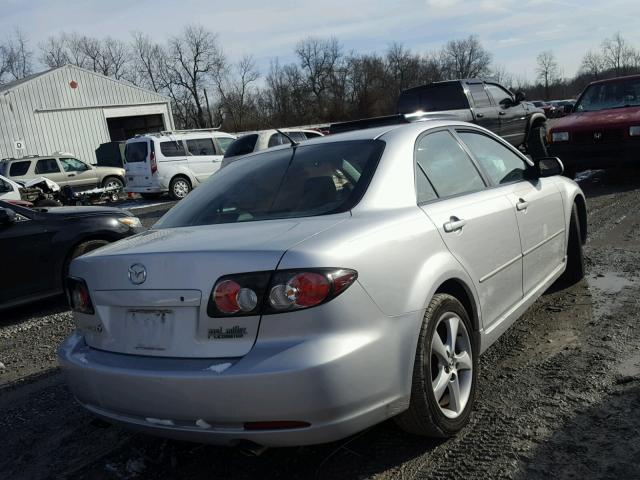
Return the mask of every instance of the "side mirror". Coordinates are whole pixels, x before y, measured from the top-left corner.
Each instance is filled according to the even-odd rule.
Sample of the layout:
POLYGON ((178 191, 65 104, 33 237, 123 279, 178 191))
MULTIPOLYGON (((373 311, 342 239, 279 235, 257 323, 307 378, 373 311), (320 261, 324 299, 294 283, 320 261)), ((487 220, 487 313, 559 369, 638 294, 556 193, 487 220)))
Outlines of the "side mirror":
POLYGON ((518 91, 515 96, 515 101, 516 103, 520 103, 526 99, 525 93, 521 91, 518 91))
POLYGON ((565 114, 569 114, 573 112, 573 110, 574 106, 570 104, 567 104, 563 106, 563 109, 565 114))
POLYGON ((536 172, 539 178, 549 177, 551 176, 560 175, 564 172, 564 167, 560 159, 556 157, 541 157, 543 158, 534 159, 534 161, 536 172))
POLYGON ((5 208, 0 208, 0 225, 5 226, 11 224, 15 222, 16 216, 15 212, 12 210, 5 208))

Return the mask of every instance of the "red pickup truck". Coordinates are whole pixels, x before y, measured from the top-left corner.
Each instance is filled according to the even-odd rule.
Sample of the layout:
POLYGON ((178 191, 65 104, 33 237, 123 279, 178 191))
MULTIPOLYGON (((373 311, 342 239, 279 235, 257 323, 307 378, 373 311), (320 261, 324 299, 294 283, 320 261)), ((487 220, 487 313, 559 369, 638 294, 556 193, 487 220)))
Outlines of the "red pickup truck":
POLYGON ((549 153, 560 158, 564 164, 566 176, 573 177, 577 171, 595 168, 605 168, 629 165, 640 165, 640 75, 635 75, 593 82, 587 86, 568 115, 554 122, 547 135, 549 153))

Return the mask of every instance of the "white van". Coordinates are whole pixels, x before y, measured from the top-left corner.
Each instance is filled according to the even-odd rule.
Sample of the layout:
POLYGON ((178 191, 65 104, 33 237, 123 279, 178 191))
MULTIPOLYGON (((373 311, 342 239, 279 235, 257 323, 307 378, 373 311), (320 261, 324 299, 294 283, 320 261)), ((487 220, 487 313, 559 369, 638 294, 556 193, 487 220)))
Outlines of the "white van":
POLYGON ((126 192, 136 192, 147 198, 167 191, 176 200, 182 199, 194 188, 205 181, 220 168, 222 158, 227 147, 236 137, 224 132, 209 130, 204 131, 194 130, 190 131, 177 131, 146 134, 127 140, 125 148, 126 192))

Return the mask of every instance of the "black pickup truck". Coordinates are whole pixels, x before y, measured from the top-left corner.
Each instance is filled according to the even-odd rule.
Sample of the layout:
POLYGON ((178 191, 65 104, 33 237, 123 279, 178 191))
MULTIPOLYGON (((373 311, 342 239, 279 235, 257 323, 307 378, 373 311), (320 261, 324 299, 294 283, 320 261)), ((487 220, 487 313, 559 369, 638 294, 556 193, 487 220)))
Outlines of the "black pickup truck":
POLYGON ((520 92, 515 94, 497 83, 480 79, 464 79, 438 82, 412 88, 402 92, 397 101, 396 115, 332 124, 329 132, 336 133, 355 129, 409 122, 427 118, 446 118, 475 123, 496 133, 515 146, 521 148, 534 158, 547 156, 545 139, 546 131, 546 117, 543 110, 525 101, 524 93, 520 92))

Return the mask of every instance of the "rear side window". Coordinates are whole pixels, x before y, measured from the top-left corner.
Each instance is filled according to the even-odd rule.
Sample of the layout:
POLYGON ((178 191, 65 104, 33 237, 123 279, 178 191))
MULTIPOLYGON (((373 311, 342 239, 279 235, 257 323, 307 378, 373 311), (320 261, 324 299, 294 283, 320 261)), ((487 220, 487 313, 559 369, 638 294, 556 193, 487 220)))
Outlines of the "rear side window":
POLYGON ((433 186, 438 197, 447 197, 477 191, 483 189, 485 185, 478 171, 472 161, 455 138, 447 131, 441 131, 425 135, 419 140, 416 147, 416 160, 418 165, 423 171, 433 186))
POLYGON ((467 98, 464 93, 460 83, 456 82, 448 84, 435 84, 405 91, 400 94, 397 106, 397 113, 403 114, 412 113, 419 111, 435 111, 465 109, 469 107, 467 98))
POLYGON ((125 149, 125 158, 127 163, 132 163, 145 162, 147 158, 148 148, 148 141, 141 141, 135 142, 127 143, 125 149))
POLYGON ((232 142, 227 149, 225 153, 225 157, 231 157, 235 156, 248 154, 253 152, 258 138, 258 134, 248 134, 237 139, 232 142))
POLYGON ((475 106, 476 108, 480 108, 489 107, 491 104, 487 93, 484 87, 484 84, 468 84, 468 87, 475 106))
POLYGON ((495 185, 520 181, 524 180, 527 165, 523 159, 506 147, 495 140, 483 134, 469 131, 459 131, 458 133, 464 142, 495 185))
POLYGON ((201 139, 194 139, 186 140, 188 150, 191 155, 198 156, 216 155, 215 149, 212 138, 203 138, 201 139))
POLYGON ((186 156, 184 145, 181 141, 166 141, 164 142, 160 142, 160 149, 163 156, 168 157, 173 157, 186 156))
POLYGON ((60 169, 56 159, 42 159, 37 161, 35 171, 36 175, 37 174, 59 173, 60 169))
POLYGON ((13 177, 26 175, 30 167, 31 161, 21 161, 17 162, 13 162, 10 167, 9 175, 13 177))
POLYGON ((217 137, 216 139, 221 150, 223 154, 227 151, 228 147, 233 143, 235 139, 234 138, 226 137, 217 137))
POLYGON ((308 139, 316 138, 321 136, 323 135, 319 132, 303 132, 307 139, 308 139))
POLYGON ((384 142, 375 140, 360 141, 345 141, 319 145, 302 145, 296 148, 269 150, 246 159, 240 159, 220 171, 173 208, 153 227, 166 228, 199 225, 245 222, 283 218, 294 218, 330 214, 349 210, 360 200, 368 185, 384 148, 384 142))

